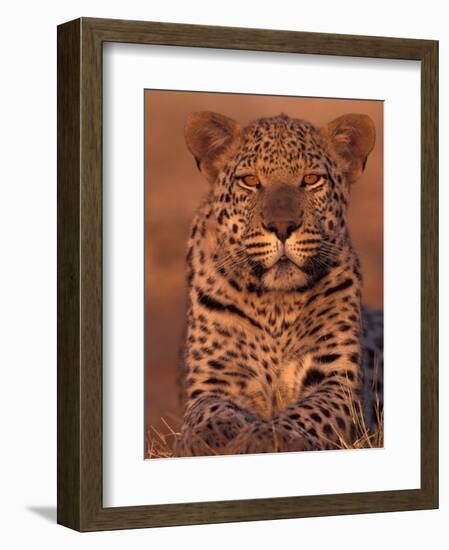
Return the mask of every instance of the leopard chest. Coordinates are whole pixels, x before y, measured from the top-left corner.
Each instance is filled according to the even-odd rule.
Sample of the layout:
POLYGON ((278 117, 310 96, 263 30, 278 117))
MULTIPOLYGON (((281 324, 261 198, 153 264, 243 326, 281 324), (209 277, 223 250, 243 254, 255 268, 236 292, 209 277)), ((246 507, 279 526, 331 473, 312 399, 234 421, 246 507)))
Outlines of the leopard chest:
POLYGON ((304 370, 304 363, 301 359, 299 353, 295 354, 292 350, 285 352, 279 343, 272 346, 270 355, 267 353, 265 357, 258 363, 254 362, 252 368, 256 370, 258 374, 247 386, 247 395, 251 404, 251 409, 263 418, 270 418, 289 404, 294 402, 298 399, 304 370))

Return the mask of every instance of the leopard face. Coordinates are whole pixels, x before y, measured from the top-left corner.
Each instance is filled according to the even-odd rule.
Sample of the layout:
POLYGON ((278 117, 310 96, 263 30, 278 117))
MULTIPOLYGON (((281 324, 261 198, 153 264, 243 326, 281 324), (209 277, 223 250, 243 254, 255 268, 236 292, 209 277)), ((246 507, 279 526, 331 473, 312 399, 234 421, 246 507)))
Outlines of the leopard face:
POLYGON ((322 130, 307 122, 282 115, 276 117, 259 119, 243 129, 229 119, 212 113, 202 113, 187 126, 187 142, 200 168, 212 184, 214 214, 217 221, 217 234, 220 245, 217 249, 216 262, 219 268, 235 270, 242 277, 257 276, 262 287, 268 290, 292 290, 311 285, 333 266, 342 242, 347 240, 347 207, 350 184, 356 170, 362 170, 368 152, 357 162, 362 166, 354 166, 341 154, 345 147, 350 148, 352 138, 343 124, 322 130))

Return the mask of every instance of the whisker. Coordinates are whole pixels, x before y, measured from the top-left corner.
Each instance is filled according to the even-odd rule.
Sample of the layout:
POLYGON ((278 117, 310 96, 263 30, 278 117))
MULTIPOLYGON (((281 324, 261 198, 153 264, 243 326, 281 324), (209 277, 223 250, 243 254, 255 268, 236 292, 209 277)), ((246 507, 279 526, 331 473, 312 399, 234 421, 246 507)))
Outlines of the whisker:
POLYGON ((247 261, 248 261, 248 257, 245 250, 242 248, 227 254, 216 260, 215 261, 215 265, 217 269, 228 268, 237 268, 247 261))
POLYGON ((333 243, 328 240, 322 240, 321 245, 323 247, 334 250, 339 251, 345 250, 345 247, 343 247, 335 243, 333 243))
POLYGON ((324 257, 320 257, 316 256, 311 258, 312 262, 312 264, 314 263, 319 265, 324 268, 328 268, 332 267, 332 263, 328 262, 324 257))

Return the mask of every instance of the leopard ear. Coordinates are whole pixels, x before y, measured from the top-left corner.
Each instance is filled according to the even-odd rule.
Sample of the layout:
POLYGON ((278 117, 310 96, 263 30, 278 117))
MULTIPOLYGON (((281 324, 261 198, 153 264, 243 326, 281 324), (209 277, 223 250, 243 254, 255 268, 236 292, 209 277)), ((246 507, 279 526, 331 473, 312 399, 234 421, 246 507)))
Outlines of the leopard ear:
POLYGON ((347 180, 351 183, 355 182, 361 175, 365 167, 367 159, 375 144, 376 134, 374 123, 369 116, 362 114, 346 114, 329 123, 327 127, 327 133, 338 155, 347 162, 344 163, 347 180))
POLYGON ((191 114, 188 118, 185 125, 185 138, 187 146, 192 154, 195 158, 198 167, 211 184, 215 181, 220 170, 231 155, 242 133, 241 127, 233 120, 220 114, 206 111, 191 114))

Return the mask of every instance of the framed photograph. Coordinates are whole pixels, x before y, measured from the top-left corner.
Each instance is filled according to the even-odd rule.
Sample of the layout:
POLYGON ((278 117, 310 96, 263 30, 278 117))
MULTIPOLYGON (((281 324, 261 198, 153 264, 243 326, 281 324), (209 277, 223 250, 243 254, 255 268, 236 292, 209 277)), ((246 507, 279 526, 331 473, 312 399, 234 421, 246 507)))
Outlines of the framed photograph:
POLYGON ((437 209, 438 163, 438 43, 433 41, 81 18, 58 26, 58 523, 82 531, 273 519, 436 508, 438 504, 437 209))

